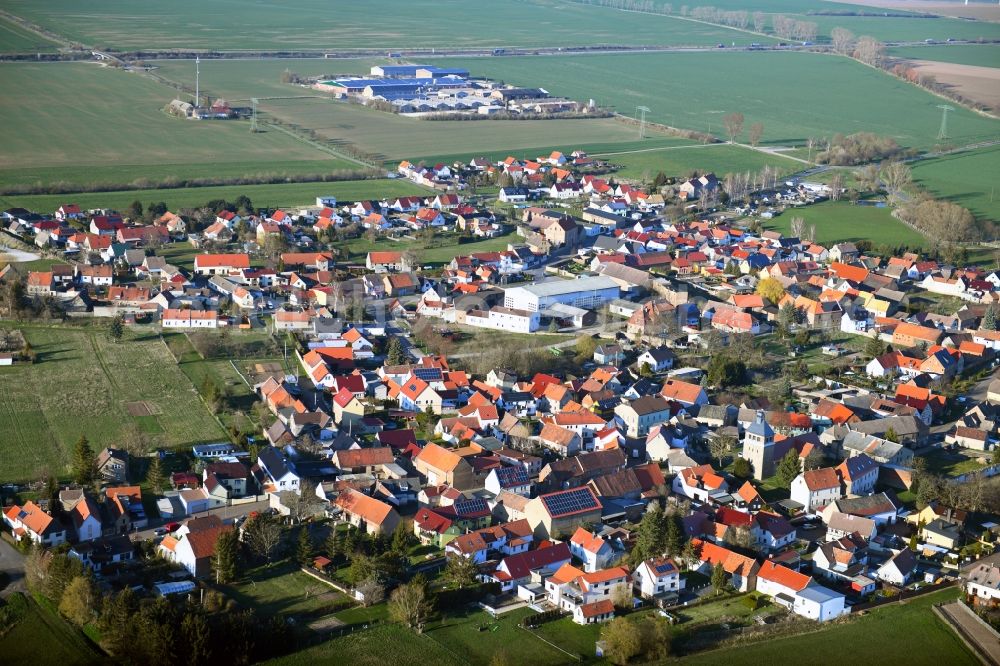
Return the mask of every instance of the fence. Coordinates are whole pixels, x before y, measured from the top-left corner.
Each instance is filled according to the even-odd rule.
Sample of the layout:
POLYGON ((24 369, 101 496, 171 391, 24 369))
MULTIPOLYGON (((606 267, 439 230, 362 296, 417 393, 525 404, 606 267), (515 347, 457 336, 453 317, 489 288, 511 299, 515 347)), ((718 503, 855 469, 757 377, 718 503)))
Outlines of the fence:
POLYGON ((868 602, 853 605, 850 609, 852 613, 866 610, 894 602, 900 602, 949 587, 955 586, 955 583, 951 581, 947 581, 927 586, 914 590, 903 590, 899 594, 892 597, 887 597, 868 602))

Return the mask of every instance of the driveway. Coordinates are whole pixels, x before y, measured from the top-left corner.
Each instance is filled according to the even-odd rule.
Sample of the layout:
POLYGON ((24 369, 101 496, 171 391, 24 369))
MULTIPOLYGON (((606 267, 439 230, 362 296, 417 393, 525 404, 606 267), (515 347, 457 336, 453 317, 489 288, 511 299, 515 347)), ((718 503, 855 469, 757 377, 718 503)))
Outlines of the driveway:
POLYGON ((4 539, 0 539, 0 570, 7 576, 8 584, 4 589, 0 589, 0 598, 5 598, 14 592, 18 591, 22 592, 26 591, 26 587, 24 577, 24 557, 20 552, 4 539))
POLYGON ((224 522, 232 522, 236 519, 255 511, 259 512, 269 508, 269 501, 265 499, 257 502, 234 506, 221 507, 198 513, 194 515, 178 518, 150 520, 150 527, 144 530, 129 535, 133 541, 143 541, 156 538, 154 530, 169 522, 182 522, 188 518, 201 517, 209 515, 216 515, 224 522))

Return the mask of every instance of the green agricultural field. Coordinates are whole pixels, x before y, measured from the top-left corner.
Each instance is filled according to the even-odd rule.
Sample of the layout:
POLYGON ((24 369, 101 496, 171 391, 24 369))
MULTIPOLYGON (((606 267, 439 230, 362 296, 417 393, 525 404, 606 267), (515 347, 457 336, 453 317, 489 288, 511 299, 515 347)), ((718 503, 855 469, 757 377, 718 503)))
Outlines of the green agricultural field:
POLYGON ((1000 67, 1000 46, 993 44, 984 44, 982 45, 940 45, 890 48, 887 53, 892 56, 916 60, 925 60, 988 67, 1000 67))
POLYGON ((140 190, 64 195, 22 195, 0 196, 0 207, 20 206, 39 211, 51 212, 70 199, 85 209, 103 207, 124 210, 135 200, 145 203, 164 201, 171 210, 200 206, 209 201, 219 199, 233 201, 241 195, 249 196, 256 207, 277 207, 303 205, 315 205, 316 196, 334 196, 341 200, 353 200, 423 194, 429 194, 429 190, 402 179, 377 179, 373 180, 265 185, 239 185, 172 189, 140 190))
MULTIPOLYGON (((536 156, 540 146, 578 147, 587 144, 610 144, 637 141, 637 128, 627 126, 611 118, 526 120, 429 121, 381 112, 357 105, 324 98, 294 100, 262 100, 260 108, 268 115, 314 130, 323 138, 349 142, 390 161, 447 155, 452 156, 527 152, 536 156)), ((667 139, 672 143, 683 143, 675 139, 667 139)))
POLYGON ((441 0, 434 2, 409 2, 405 0, 374 0, 364 3, 321 0, 299 0, 293 9, 264 0, 182 0, 173 3, 137 5, 129 0, 95 0, 83 6, 72 0, 53 0, 43 3, 14 0, 5 3, 5 9, 80 43, 119 49, 301 49, 305 50, 437 47, 554 46, 633 43, 651 45, 713 45, 718 42, 748 44, 761 38, 727 28, 688 22, 681 19, 621 12, 607 8, 555 0, 502 0, 471 4, 462 0, 441 0))
POLYGON ((38 34, 25 29, 13 22, 0 18, 0 52, 7 53, 50 53, 55 51, 58 45, 46 38, 38 34))
POLYGON ((708 144, 704 145, 657 149, 640 149, 626 152, 596 153, 591 154, 623 168, 615 173, 616 177, 631 178, 653 177, 659 170, 669 175, 685 175, 693 171, 701 173, 712 171, 721 176, 727 173, 751 171, 758 172, 765 166, 777 167, 783 174, 793 173, 808 166, 801 162, 748 148, 726 144, 708 144))
MULTIPOLYGON (((830 654, 836 654, 848 645, 855 655, 877 655, 877 662, 886 666, 905 666, 946 664, 953 666, 979 664, 978 659, 971 654, 956 635, 931 610, 932 604, 944 602, 957 596, 956 590, 948 589, 911 600, 901 605, 891 604, 869 611, 867 615, 854 619, 846 624, 830 623, 820 630, 786 638, 773 638, 762 642, 688 656, 683 663, 702 666, 732 666, 788 663, 791 655, 797 665, 808 666, 830 664, 830 654), (902 650, 891 646, 906 646, 902 650)), ((862 657, 859 663, 867 663, 862 657)))
POLYGON ((893 16, 879 16, 880 9, 854 4, 830 2, 823 0, 754 0, 748 3, 744 0, 716 0, 709 5, 729 11, 736 10, 760 11, 764 13, 767 20, 766 33, 772 34, 771 16, 778 14, 799 20, 818 23, 819 42, 827 41, 831 30, 836 27, 846 28, 856 35, 870 35, 884 41, 922 41, 926 39, 946 40, 947 38, 975 40, 980 38, 995 39, 998 32, 998 25, 982 21, 975 22, 946 18, 923 18, 900 16, 912 13, 897 8, 890 10, 893 16), (832 15, 835 11, 843 15, 832 15))
POLYGON ((996 176, 1000 171, 1000 145, 964 153, 959 153, 917 162, 912 165, 913 180, 936 196, 946 198, 968 208, 978 217, 1000 223, 1000 191, 997 187, 996 176))
POLYGON ((175 174, 182 174, 186 164, 240 164, 249 174, 265 170, 272 159, 281 162, 311 160, 316 173, 344 167, 344 162, 276 130, 250 135, 246 121, 189 121, 170 116, 161 109, 175 96, 171 89, 137 73, 124 72, 90 63, 46 63, 42 64, 1 64, 0 69, 6 92, 0 99, 0 114, 6 122, 5 138, 0 150, 0 171, 44 167, 70 167, 77 169, 75 181, 88 178, 81 167, 90 169, 93 182, 106 180, 96 167, 113 166, 120 177, 122 166, 133 164, 134 178, 142 177, 141 165, 173 165, 175 174))
POLYGON ((203 179, 267 178, 277 182, 299 179, 306 177, 316 180, 336 176, 341 177, 347 172, 364 172, 365 168, 353 162, 331 156, 329 159, 311 159, 299 161, 229 162, 194 164, 116 164, 98 167, 90 166, 65 166, 18 169, 0 169, 0 192, 24 192, 26 188, 34 188, 38 192, 61 190, 68 191, 75 189, 80 191, 111 190, 136 187, 140 188, 171 187, 203 179))
POLYGON ((810 206, 787 210, 777 217, 764 223, 766 227, 789 234, 792 217, 802 217, 808 225, 816 225, 817 243, 826 244, 847 241, 869 240, 875 245, 906 245, 912 248, 922 247, 927 243, 927 239, 892 217, 890 209, 871 206, 857 206, 845 201, 838 202, 826 202, 810 206))
POLYGON ((155 432, 160 446, 177 447, 227 439, 219 426, 203 405, 189 379, 178 368, 166 345, 151 332, 129 332, 124 341, 116 345, 107 338, 103 327, 57 328, 24 325, 20 327, 37 355, 37 363, 0 369, 0 433, 4 433, 5 454, 0 457, 0 481, 35 479, 43 466, 61 476, 68 471, 72 448, 80 435, 86 435, 96 449, 112 444, 128 425, 135 425, 145 432, 155 432))
MULTIPOLYGON (((448 65, 475 68, 478 73, 521 85, 538 85, 557 95, 612 104, 622 113, 631 116, 638 104, 650 107, 649 120, 722 135, 722 116, 737 111, 745 115, 745 132, 753 122, 764 124, 763 143, 774 145, 802 144, 807 138, 865 131, 894 137, 901 145, 924 149, 934 146, 941 122, 940 99, 918 88, 846 58, 810 53, 781 52, 715 53, 665 53, 565 56, 548 60, 522 58, 447 59, 448 65)), ((1000 122, 958 107, 949 117, 949 132, 955 145, 1000 136, 1000 122)))

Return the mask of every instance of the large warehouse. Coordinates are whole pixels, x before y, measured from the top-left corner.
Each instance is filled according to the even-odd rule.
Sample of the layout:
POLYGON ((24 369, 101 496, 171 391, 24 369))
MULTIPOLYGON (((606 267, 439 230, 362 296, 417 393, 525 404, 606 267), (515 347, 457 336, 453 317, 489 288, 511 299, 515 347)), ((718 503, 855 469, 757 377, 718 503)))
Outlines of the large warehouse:
POLYGON ((510 288, 505 290, 504 307, 532 311, 540 311, 558 303, 586 309, 595 309, 620 296, 619 286, 611 279, 603 276, 591 276, 572 280, 555 280, 524 286, 510 288))

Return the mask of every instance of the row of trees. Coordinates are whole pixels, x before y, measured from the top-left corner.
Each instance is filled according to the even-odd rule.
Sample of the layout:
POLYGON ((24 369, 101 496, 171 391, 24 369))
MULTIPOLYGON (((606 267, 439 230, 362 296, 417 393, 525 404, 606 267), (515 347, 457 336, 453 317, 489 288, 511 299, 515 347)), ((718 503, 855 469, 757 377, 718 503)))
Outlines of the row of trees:
MULTIPOLYGON (((826 148, 816 155, 816 162, 834 165, 854 165, 888 159, 906 154, 893 138, 880 136, 869 132, 861 132, 849 135, 837 134, 831 139, 826 142, 826 148)), ((811 140, 814 145, 816 140, 811 140)))
POLYGON ((772 25, 774 34, 778 37, 784 39, 803 41, 811 41, 815 40, 818 32, 818 26, 815 22, 798 20, 781 15, 776 15, 772 17, 772 25))

